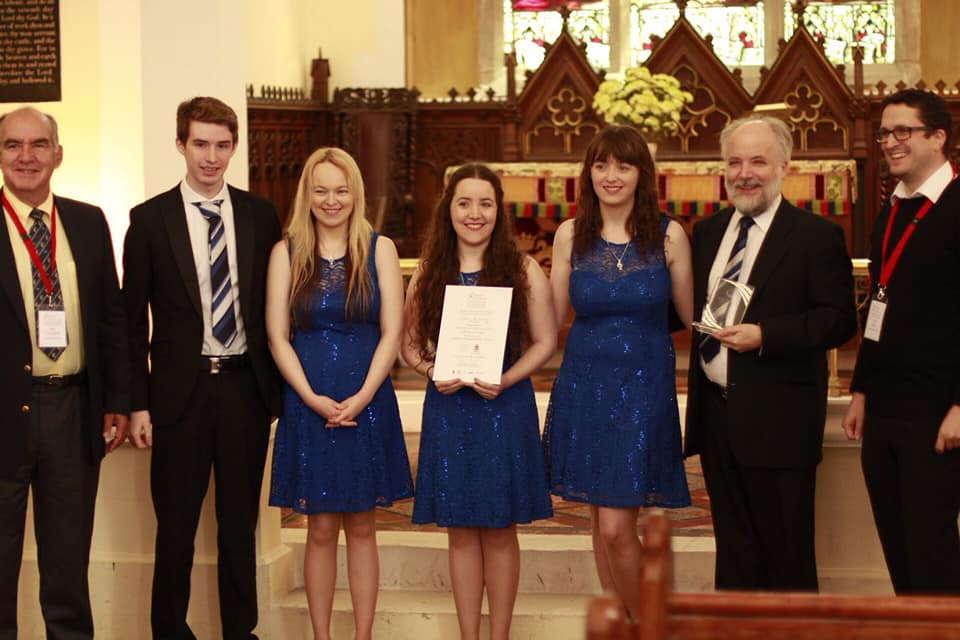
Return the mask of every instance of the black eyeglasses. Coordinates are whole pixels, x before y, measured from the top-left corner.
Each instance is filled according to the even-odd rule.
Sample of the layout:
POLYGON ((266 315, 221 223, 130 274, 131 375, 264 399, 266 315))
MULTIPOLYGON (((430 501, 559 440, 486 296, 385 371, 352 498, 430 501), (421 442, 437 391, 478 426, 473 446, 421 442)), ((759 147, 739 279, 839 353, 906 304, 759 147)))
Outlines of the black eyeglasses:
POLYGON ((875 131, 874 138, 877 144, 882 144, 891 133, 896 141, 904 141, 910 138, 914 131, 933 131, 935 128, 928 126, 898 126, 891 129, 882 128, 875 131))

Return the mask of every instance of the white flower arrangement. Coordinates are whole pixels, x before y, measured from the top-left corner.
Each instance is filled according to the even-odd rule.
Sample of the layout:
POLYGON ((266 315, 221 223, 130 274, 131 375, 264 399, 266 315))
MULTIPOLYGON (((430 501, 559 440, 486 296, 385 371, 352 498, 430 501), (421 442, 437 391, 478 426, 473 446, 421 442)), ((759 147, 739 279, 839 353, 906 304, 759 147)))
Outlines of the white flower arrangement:
POLYGON ((692 94, 681 89, 679 81, 672 76, 660 73, 652 74, 645 66, 627 68, 622 79, 607 80, 600 84, 593 101, 593 109, 609 123, 631 124, 637 128, 649 142, 655 142, 678 131, 683 106, 693 101, 692 94))

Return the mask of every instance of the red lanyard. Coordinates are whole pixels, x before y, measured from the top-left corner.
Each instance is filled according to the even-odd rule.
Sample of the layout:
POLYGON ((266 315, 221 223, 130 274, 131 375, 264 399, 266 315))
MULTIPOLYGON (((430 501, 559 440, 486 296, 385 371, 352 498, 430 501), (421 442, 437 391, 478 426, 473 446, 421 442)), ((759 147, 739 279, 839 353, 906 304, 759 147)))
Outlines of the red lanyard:
MULTIPOLYGON (((892 251, 888 253, 889 242, 894 219, 901 203, 899 198, 893 202, 883 238, 881 257, 881 266, 878 283, 878 299, 882 301, 886 298, 885 290, 892 274, 908 241, 919 223, 927 214, 934 204, 928 197, 910 222, 892 251)), ((951 181, 957 177, 956 169, 951 165, 953 172, 951 181)))
POLYGON ((41 280, 48 296, 52 295, 53 289, 51 275, 56 270, 56 229, 55 204, 51 207, 50 218, 50 274, 45 270, 35 247, 33 243, 15 211, 4 193, 0 192, 0 199, 2 199, 2 206, 11 218, 27 250, 41 280))

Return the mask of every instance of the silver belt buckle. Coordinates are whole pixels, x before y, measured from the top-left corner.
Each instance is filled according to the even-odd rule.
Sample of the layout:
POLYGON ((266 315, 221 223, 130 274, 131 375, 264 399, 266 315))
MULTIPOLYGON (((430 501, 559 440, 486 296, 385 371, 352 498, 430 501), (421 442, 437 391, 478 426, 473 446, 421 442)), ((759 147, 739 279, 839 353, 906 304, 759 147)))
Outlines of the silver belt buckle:
POLYGON ((221 371, 221 361, 220 357, 214 356, 209 358, 210 362, 210 375, 218 375, 221 371))

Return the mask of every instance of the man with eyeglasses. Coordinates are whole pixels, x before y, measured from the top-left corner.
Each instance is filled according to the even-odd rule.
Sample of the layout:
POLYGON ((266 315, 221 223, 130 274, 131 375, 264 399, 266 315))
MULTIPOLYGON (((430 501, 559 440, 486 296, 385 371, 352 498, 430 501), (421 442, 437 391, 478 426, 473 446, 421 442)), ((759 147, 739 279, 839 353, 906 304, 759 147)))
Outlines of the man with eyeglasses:
POLYGON ((881 127, 874 136, 893 176, 900 179, 891 198, 882 208, 873 227, 870 271, 872 287, 861 344, 851 386, 853 397, 842 423, 848 438, 862 441, 862 467, 889 573, 896 593, 960 592, 960 534, 957 520, 960 513, 960 183, 948 158, 951 147, 951 116, 943 99, 930 92, 908 88, 883 100, 881 127))

